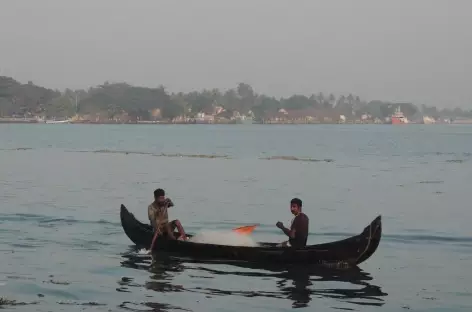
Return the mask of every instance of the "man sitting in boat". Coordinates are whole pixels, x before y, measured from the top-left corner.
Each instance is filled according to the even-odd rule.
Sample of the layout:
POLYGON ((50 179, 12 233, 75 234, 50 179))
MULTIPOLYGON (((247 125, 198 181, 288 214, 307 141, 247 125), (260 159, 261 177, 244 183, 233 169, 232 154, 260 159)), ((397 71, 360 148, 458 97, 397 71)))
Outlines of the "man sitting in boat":
POLYGON ((187 238, 186 234, 179 220, 174 220, 169 222, 167 209, 174 206, 173 202, 170 198, 166 198, 164 190, 159 188, 154 191, 154 202, 148 206, 148 216, 154 231, 158 233, 157 235, 171 239, 175 239, 174 232, 175 228, 177 228, 180 235, 179 240, 186 240, 187 238))
POLYGON ((279 245, 279 246, 284 247, 291 246, 295 248, 301 248, 306 246, 308 236, 309 228, 309 219, 302 211, 302 201, 297 198, 293 198, 290 203, 290 209, 293 215, 296 215, 292 221, 291 228, 287 229, 281 221, 277 222, 276 226, 282 230, 289 238, 289 240, 279 245))

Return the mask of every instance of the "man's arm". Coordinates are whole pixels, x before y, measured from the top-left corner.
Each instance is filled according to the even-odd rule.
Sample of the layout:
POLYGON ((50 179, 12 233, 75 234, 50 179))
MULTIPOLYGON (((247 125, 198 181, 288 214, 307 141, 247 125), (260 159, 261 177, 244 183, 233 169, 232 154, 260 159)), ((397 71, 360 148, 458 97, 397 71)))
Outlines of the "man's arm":
POLYGON ((153 212, 150 206, 148 206, 148 215, 149 221, 152 221, 153 217, 153 212))
POLYGON ((155 218, 154 211, 151 206, 148 206, 148 216, 151 226, 155 227, 156 226, 155 223, 155 218))
POLYGON ((285 234, 290 238, 294 238, 295 236, 296 229, 295 231, 295 229, 291 230, 287 228, 280 222, 277 223, 277 227, 279 227, 284 233, 285 234))
POLYGON ((295 231, 296 231, 295 229, 291 230, 285 227, 283 227, 282 230, 287 236, 293 239, 294 237, 295 239, 295 231))
POLYGON ((174 205, 174 204, 170 198, 166 198, 167 209, 168 208, 173 207, 174 205))

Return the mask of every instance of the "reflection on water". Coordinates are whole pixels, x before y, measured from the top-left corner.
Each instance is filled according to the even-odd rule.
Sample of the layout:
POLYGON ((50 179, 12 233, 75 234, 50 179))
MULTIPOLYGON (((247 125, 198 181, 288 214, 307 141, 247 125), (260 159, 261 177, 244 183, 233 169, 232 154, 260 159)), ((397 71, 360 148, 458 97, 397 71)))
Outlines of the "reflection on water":
POLYGON ((190 311, 192 310, 185 309, 168 304, 160 303, 148 302, 142 303, 144 304, 139 304, 131 302, 124 302, 118 306, 124 310, 140 312, 143 311, 150 311, 163 312, 172 310, 185 311, 190 311), (142 306, 144 306, 148 308, 149 309, 142 309, 141 305, 142 306))
POLYGON ((116 290, 129 292, 131 287, 144 287, 159 292, 190 292, 204 294, 208 297, 217 296, 240 296, 248 298, 258 297, 291 300, 293 308, 308 307, 314 298, 328 298, 356 305, 380 306, 384 304, 383 297, 388 295, 380 287, 370 283, 373 279, 370 275, 359 268, 346 269, 340 270, 315 267, 282 267, 273 265, 238 262, 220 262, 196 261, 191 259, 175 257, 167 254, 159 254, 159 258, 146 255, 139 255, 133 251, 123 255, 122 267, 150 271, 149 279, 143 286, 133 282, 133 278, 123 278, 120 282, 120 288, 116 290), (217 281, 216 277, 225 277, 227 282, 234 277, 243 277, 244 281, 240 286, 239 290, 233 290, 224 289, 225 284, 217 281), (253 285, 262 280, 272 285, 269 290, 262 290, 258 289, 248 290, 247 285, 253 285), (206 287, 196 286, 191 279, 212 279, 213 287, 206 287), (180 275, 187 275, 190 280, 183 285, 178 284, 173 280, 180 275), (223 265, 224 269, 218 269, 223 265))

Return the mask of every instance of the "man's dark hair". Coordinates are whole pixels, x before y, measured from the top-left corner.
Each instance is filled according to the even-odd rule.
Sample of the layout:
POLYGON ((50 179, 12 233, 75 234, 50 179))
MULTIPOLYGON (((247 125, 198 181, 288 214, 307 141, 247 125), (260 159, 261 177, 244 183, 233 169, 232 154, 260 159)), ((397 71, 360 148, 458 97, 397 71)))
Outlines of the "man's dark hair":
POLYGON ((156 189, 154 192, 154 197, 156 198, 161 196, 165 196, 165 191, 163 189, 159 188, 160 189, 156 189))
POLYGON ((302 207, 302 200, 301 200, 298 198, 293 198, 290 203, 292 206, 292 204, 296 204, 301 210, 302 207))

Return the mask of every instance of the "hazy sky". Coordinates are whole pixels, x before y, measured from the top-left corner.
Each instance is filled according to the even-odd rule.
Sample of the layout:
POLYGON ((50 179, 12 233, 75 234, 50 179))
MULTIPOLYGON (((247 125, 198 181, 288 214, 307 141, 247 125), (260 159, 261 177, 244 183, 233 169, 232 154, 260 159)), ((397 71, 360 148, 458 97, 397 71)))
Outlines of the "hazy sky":
POLYGON ((240 81, 250 83, 257 92, 283 96, 295 93, 355 94, 369 100, 376 99, 403 101, 447 107, 455 106, 472 107, 472 0, 466 0, 407 0, 305 1, 247 0, 139 1, 43 0, 39 1, 3 0, 0 6, 0 75, 12 76, 24 83, 29 81, 52 88, 85 88, 108 81, 125 81, 135 85, 152 86, 164 85, 171 91, 185 91, 204 88, 232 88, 240 81))

